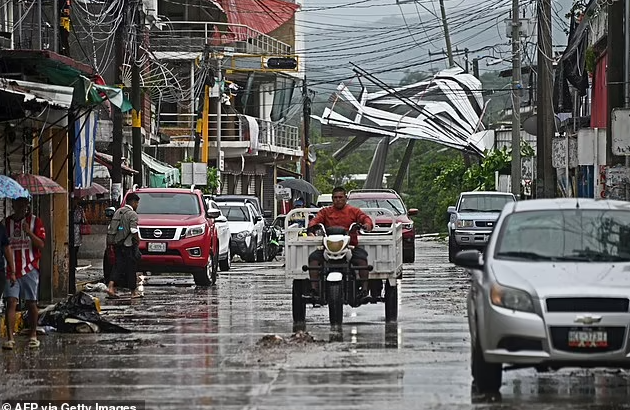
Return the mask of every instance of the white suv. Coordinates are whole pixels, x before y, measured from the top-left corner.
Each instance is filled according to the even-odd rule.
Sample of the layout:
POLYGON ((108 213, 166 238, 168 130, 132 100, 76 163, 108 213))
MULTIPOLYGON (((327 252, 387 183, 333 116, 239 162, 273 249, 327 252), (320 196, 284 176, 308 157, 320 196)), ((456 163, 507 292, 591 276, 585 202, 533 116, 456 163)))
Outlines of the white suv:
POLYGON ((232 201, 228 202, 216 202, 223 215, 227 218, 231 234, 230 250, 232 255, 238 255, 247 262, 265 261, 267 256, 267 244, 264 239, 265 223, 262 215, 259 214, 251 203, 242 201, 241 202, 232 201))

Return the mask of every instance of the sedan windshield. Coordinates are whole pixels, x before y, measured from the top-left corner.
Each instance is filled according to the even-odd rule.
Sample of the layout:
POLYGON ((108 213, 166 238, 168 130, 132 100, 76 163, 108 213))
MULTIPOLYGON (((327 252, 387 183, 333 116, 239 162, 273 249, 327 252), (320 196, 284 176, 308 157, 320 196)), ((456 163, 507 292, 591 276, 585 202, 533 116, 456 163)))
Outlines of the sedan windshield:
POLYGON ((199 200, 197 196, 193 194, 177 193, 160 192, 158 193, 138 193, 140 200, 136 213, 140 214, 154 214, 177 215, 200 215, 201 213, 199 200))
POLYGON ((511 214, 504 221, 496 244, 495 257, 501 259, 554 260, 598 262, 619 261, 630 261, 630 212, 615 210, 592 210, 573 209, 563 210, 531 211, 511 214))
POLYGON ((510 195, 466 195, 462 197, 459 209, 460 212, 501 212, 505 204, 510 202, 514 202, 514 198, 510 195))
POLYGON ((348 199, 347 204, 360 208, 383 208, 392 211, 395 216, 401 215, 406 213, 405 208, 403 204, 400 200, 396 198, 378 199, 360 199, 357 198, 353 199, 348 199))
POLYGON ((225 217, 226 217, 228 221, 239 222, 250 221, 249 210, 244 206, 220 206, 220 209, 225 217))

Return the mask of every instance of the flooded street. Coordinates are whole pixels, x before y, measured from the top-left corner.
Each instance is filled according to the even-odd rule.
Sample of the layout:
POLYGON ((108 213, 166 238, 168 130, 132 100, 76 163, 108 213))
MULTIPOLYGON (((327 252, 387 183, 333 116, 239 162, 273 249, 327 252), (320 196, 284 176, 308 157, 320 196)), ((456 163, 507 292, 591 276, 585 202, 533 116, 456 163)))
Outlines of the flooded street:
POLYGON ((610 370, 565 370, 553 373, 537 373, 533 370, 512 371, 506 374, 501 396, 480 405, 470 394, 469 339, 465 310, 468 281, 461 270, 448 263, 446 245, 436 242, 417 242, 416 263, 407 265, 401 282, 399 325, 384 326, 384 304, 364 306, 355 310, 346 307, 342 335, 329 332, 327 308, 307 308, 307 335, 292 336, 290 283, 285 283, 281 261, 261 264, 234 263, 230 272, 221 274, 216 288, 196 290, 190 277, 148 276, 143 300, 101 300, 104 317, 133 331, 129 334, 51 334, 43 337, 40 351, 28 351, 25 337, 19 337, 16 351, 0 353, 0 399, 108 399, 147 400, 147 408, 178 409, 212 408, 219 409, 429 409, 433 408, 456 409, 483 408, 521 409, 530 408, 612 409, 628 407, 629 385, 626 372, 610 370))

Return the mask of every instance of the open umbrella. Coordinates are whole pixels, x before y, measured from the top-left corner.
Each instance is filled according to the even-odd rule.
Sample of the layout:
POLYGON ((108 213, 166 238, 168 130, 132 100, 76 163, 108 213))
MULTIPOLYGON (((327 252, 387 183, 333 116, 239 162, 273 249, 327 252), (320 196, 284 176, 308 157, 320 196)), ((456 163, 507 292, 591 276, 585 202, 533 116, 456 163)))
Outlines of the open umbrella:
POLYGON ((4 198, 15 199, 24 197, 28 198, 30 195, 27 189, 26 189, 15 180, 9 177, 4 175, 0 175, 0 198, 4 198))
POLYGON ((98 195, 105 194, 109 192, 106 188, 99 184, 93 182, 91 186, 86 188, 75 188, 74 193, 75 197, 84 197, 94 195, 98 195))
POLYGON ((19 174, 14 176, 14 178, 21 186, 25 188, 33 195, 40 195, 62 193, 68 192, 60 185, 51 179, 44 176, 31 174, 19 174))
POLYGON ((299 191, 306 194, 320 195, 320 191, 317 188, 307 181, 303 179, 288 179, 277 183, 281 186, 299 191))

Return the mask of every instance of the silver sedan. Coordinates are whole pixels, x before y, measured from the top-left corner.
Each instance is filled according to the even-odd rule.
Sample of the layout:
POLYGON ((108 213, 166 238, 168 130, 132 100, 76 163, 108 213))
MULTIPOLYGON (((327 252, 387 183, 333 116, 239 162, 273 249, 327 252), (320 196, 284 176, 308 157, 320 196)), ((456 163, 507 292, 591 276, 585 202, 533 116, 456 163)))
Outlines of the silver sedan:
POLYGON ((630 322, 630 202, 581 199, 541 199, 507 204, 500 216, 484 255, 475 250, 462 251, 456 255, 455 263, 467 269, 471 275, 471 285, 467 303, 471 343, 471 363, 473 383, 479 393, 497 392, 501 387, 503 371, 510 368, 534 367, 542 370, 566 367, 630 367, 630 347, 628 329, 630 322))

